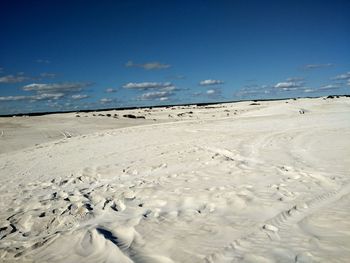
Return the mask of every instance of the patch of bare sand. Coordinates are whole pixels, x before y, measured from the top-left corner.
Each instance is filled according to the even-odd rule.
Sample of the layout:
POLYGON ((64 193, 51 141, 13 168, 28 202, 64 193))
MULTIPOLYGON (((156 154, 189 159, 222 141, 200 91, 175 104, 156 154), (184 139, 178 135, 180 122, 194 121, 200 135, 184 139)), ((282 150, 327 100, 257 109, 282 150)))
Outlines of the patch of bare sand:
MULTIPOLYGON (((167 123, 143 123, 147 125, 110 129, 79 135, 64 138, 0 155, 0 210, 0 260, 6 262, 224 262, 347 262, 350 258, 349 200, 350 196, 349 178, 350 120, 350 101, 346 97, 332 100, 308 99, 272 102, 227 104, 212 108, 201 107, 166 109, 154 109, 152 117, 167 123)), ((48 117, 52 126, 55 121, 64 117, 48 117)), ((80 118, 66 115, 67 123, 80 118)), ((131 110, 130 114, 142 114, 131 110)))

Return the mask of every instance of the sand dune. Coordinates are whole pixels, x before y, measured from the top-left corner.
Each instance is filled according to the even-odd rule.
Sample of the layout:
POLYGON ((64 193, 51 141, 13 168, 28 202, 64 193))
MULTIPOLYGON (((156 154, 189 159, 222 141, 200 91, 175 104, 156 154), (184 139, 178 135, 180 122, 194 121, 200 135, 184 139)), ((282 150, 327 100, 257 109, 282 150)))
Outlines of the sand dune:
POLYGON ((59 114, 36 117, 1 118, 0 157, 0 262, 154 262, 158 263, 177 262, 349 262, 350 258, 350 102, 349 98, 324 99, 318 98, 255 103, 247 102, 215 105, 210 107, 180 107, 104 112, 102 117, 94 113, 74 114, 59 114), (123 118, 124 114, 145 115, 145 119, 123 118))

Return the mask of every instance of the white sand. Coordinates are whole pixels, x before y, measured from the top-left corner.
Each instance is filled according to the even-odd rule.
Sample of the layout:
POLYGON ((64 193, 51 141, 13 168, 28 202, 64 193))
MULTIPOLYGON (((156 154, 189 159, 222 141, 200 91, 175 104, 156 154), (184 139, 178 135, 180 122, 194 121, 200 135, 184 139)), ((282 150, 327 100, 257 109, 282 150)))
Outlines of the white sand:
POLYGON ((224 104, 207 107, 194 107, 116 112, 120 118, 91 115, 96 113, 83 113, 79 119, 72 113, 34 117, 0 118, 0 262, 60 262, 64 263, 93 262, 192 262, 350 262, 350 98, 325 99, 319 98, 269 102, 224 104), (146 116, 146 119, 126 119, 119 116, 127 113, 146 116))

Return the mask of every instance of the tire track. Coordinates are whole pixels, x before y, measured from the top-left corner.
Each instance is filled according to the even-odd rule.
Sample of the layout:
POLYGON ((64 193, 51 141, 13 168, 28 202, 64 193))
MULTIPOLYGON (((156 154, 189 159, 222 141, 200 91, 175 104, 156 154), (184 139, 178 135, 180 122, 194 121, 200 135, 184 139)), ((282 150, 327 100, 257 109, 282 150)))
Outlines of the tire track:
POLYGON ((350 194, 350 183, 349 183, 335 190, 324 193, 315 197, 309 201, 297 203, 290 208, 281 212, 272 218, 257 226, 252 231, 247 233, 240 238, 234 240, 222 249, 205 257, 203 261, 208 263, 219 262, 226 262, 241 261, 244 257, 245 253, 250 253, 259 249, 265 250, 269 248, 265 245, 270 242, 279 241, 280 237, 278 233, 282 230, 288 230, 294 225, 302 220, 306 217, 316 212, 326 206, 331 204, 344 197, 350 194))

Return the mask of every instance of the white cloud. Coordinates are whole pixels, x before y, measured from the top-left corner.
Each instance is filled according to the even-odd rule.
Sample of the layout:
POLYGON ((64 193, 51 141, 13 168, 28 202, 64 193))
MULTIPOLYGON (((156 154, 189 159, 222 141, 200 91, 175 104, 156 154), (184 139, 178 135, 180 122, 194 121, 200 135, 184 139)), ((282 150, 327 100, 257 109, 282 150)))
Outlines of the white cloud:
POLYGON ((29 100, 28 96, 1 96, 0 99, 0 101, 14 101, 25 100, 29 100))
POLYGON ((162 97, 158 99, 161 101, 166 101, 170 99, 167 97, 162 97))
POLYGON ((329 85, 324 85, 319 88, 321 90, 331 90, 341 88, 341 85, 337 84, 327 84, 329 85))
POLYGON ((209 90, 208 90, 205 92, 209 95, 215 94, 217 92, 215 90, 211 89, 209 90))
POLYGON ((313 69, 324 68, 334 66, 334 64, 330 63, 326 63, 324 64, 308 64, 303 67, 306 69, 313 69))
POLYGON ((280 90, 285 91, 295 91, 300 89, 296 87, 292 87, 290 88, 283 88, 280 90))
POLYGON ((148 82, 132 83, 133 82, 123 85, 123 88, 130 89, 137 89, 141 90, 154 89, 174 88, 173 84, 170 82, 148 82))
POLYGON ((58 83, 42 84, 35 83, 24 86, 22 89, 26 91, 34 91, 38 93, 44 93, 49 91, 52 92, 75 92, 80 91, 84 88, 92 84, 90 83, 58 83))
POLYGON ((304 78, 302 77, 289 77, 291 78, 287 78, 286 81, 289 82, 299 82, 304 81, 304 78))
POLYGON ((142 100, 153 100, 157 99, 160 100, 165 100, 165 98, 167 98, 172 95, 172 93, 168 91, 157 91, 155 92, 148 92, 143 94, 139 97, 141 101, 142 100))
POLYGON ((0 83, 8 84, 13 83, 18 83, 26 81, 30 79, 31 78, 24 76, 21 72, 20 74, 14 75, 9 75, 1 77, 0 78, 0 83))
POLYGON ((204 86, 216 85, 220 85, 224 83, 224 81, 220 80, 206 79, 208 80, 203 80, 199 82, 199 85, 204 86))
POLYGON ((29 95, 7 96, 1 96, 0 101, 27 101, 31 102, 42 101, 52 102, 54 100, 58 100, 70 95, 70 98, 75 100, 87 98, 89 96, 82 94, 73 94, 81 90, 91 84, 81 83, 74 83, 52 84, 40 84, 32 83, 21 88, 25 91, 32 92, 35 94, 33 95, 29 95))
POLYGON ((33 100, 47 100, 52 99, 56 100, 61 98, 66 94, 62 93, 42 93, 37 95, 31 96, 34 97, 33 100))
POLYGON ((175 86, 170 86, 166 87, 159 89, 162 91, 168 91, 169 92, 177 90, 175 86))
POLYGON ((127 67, 138 67, 142 68, 146 70, 166 69, 170 67, 172 66, 168 64, 163 64, 159 62, 150 62, 142 64, 133 63, 133 61, 129 61, 124 65, 127 67))
POLYGON ((220 88, 212 88, 214 89, 209 89, 205 91, 191 93, 191 96, 195 96, 198 97, 198 96, 211 98, 213 99, 222 97, 222 92, 220 88))
POLYGON ((108 88, 104 91, 107 93, 112 93, 117 92, 117 89, 112 88, 108 88))
POLYGON ((350 80, 350 71, 343 74, 335 76, 337 77, 331 78, 334 80, 350 80))
POLYGON ((209 89, 206 91, 206 95, 210 98, 219 98, 223 96, 221 94, 222 92, 220 88, 215 88, 213 89, 209 89))
POLYGON ((113 99, 107 98, 102 98, 101 100, 100 98, 100 103, 103 104, 107 104, 113 102, 113 99))
POLYGON ((302 90, 307 93, 316 92, 323 92, 325 91, 337 89, 343 87, 339 84, 326 84, 328 85, 324 85, 318 88, 308 88, 306 87, 302 90))
POLYGON ((238 97, 256 96, 258 95, 262 96, 268 94, 275 94, 280 92, 297 91, 304 91, 304 78, 300 77, 291 77, 284 80, 286 81, 279 82, 274 85, 250 85, 246 86, 238 91, 234 95, 238 97))
POLYGON ((288 81, 290 82, 286 81, 288 82, 280 82, 278 83, 273 87, 285 90, 288 89, 288 90, 292 89, 296 89, 300 87, 301 87, 301 83, 296 82, 292 82, 288 81))
POLYGON ((75 100, 79 100, 84 99, 90 97, 88 95, 84 94, 75 94, 70 97, 75 100))
POLYGON ((65 95, 62 93, 41 93, 41 94, 29 96, 6 96, 0 97, 0 101, 17 101, 26 100, 30 101, 49 100, 56 100, 61 98, 65 95))
POLYGON ((281 91, 295 91, 301 89, 303 89, 302 88, 304 84, 304 78, 298 77, 294 77, 290 78, 287 78, 287 80, 282 82, 280 82, 274 85, 273 88, 278 89, 281 91))

